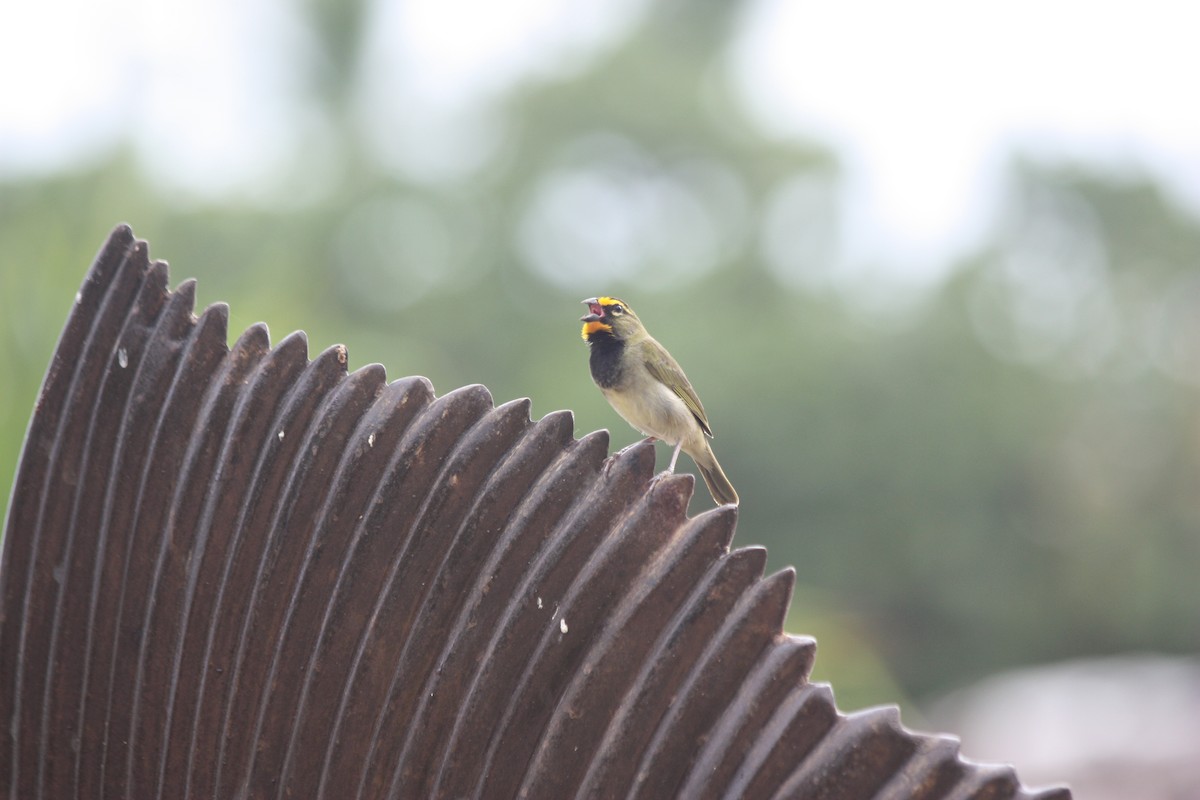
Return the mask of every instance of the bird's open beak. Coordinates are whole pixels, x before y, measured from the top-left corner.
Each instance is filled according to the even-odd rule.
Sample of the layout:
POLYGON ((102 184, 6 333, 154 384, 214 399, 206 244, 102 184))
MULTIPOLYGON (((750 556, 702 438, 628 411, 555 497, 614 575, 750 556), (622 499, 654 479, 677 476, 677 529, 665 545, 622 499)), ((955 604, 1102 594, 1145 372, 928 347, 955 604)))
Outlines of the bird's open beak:
POLYGON ((597 298, 589 298, 580 302, 588 306, 589 313, 581 318, 581 322, 594 322, 599 320, 603 317, 604 313, 603 307, 599 303, 597 298))

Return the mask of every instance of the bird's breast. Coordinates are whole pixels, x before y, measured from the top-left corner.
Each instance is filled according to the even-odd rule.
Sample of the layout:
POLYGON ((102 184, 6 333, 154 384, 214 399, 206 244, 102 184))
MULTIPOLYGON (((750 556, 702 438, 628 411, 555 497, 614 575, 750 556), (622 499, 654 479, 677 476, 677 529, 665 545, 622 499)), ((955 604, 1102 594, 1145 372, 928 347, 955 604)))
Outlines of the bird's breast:
POLYGON ((630 381, 623 388, 603 390, 605 397, 616 411, 634 427, 649 436, 653 436, 672 445, 681 441, 689 442, 704 437, 694 417, 681 399, 667 387, 647 374, 644 380, 630 381))

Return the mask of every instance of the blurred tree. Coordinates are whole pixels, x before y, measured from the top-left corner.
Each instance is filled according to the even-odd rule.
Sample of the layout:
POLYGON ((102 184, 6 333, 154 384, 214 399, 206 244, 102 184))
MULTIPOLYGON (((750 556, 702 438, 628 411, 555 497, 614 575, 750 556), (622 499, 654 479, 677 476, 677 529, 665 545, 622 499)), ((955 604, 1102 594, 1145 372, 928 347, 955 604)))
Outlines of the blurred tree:
POLYGON ((387 122, 353 112, 368 5, 327 2, 303 6, 320 47, 310 64, 312 114, 330 123, 338 178, 319 196, 281 208, 184 202, 144 179, 124 152, 85 172, 38 179, 0 179, 0 484, 9 484, 36 389, 85 267, 110 226, 123 219, 174 265, 173 280, 199 276, 201 302, 229 301, 233 335, 262 318, 280 335, 304 327, 314 350, 344 341, 354 365, 382 361, 393 375, 426 374, 440 391, 482 381, 502 400, 530 395, 536 413, 575 408, 579 433, 610 426, 616 446, 636 438, 591 386, 577 327, 578 298, 603 292, 624 295, 687 369, 711 413, 720 458, 743 497, 737 544, 767 544, 774 567, 796 564, 800 583, 792 631, 836 631, 818 661, 818 676, 859 675, 841 686, 843 707, 898 699, 873 647, 907 693, 930 693, 1008 665, 1126 649, 1195 650, 1200 643, 1194 576, 1200 572, 1200 424, 1195 395, 1200 376, 1200 222, 1178 210, 1148 181, 1023 162, 1013 164, 1010 190, 991 238, 944 282, 905 311, 877 316, 826 278, 837 253, 839 167, 832 155, 815 146, 771 140, 744 119, 721 76, 721 59, 738 11, 735 3, 651 5, 625 38, 563 75, 531 79, 486 109, 487 159, 455 178, 427 181, 397 168, 368 146, 364 128, 387 122))

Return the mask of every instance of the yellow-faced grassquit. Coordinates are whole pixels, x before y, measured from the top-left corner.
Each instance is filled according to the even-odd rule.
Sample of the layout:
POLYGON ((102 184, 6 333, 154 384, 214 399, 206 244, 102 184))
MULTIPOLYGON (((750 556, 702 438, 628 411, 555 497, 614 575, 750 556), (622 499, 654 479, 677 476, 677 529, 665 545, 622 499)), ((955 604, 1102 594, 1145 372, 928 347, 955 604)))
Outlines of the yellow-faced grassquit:
POLYGON ((675 447, 667 472, 673 472, 680 448, 694 460, 714 500, 719 504, 739 504, 738 495, 722 470, 706 438, 713 434, 700 400, 678 363, 660 343, 651 337, 632 309, 622 300, 611 297, 598 297, 582 301, 589 309, 583 317, 582 337, 590 346, 590 371, 594 381, 613 408, 630 424, 652 440, 661 440, 675 447))

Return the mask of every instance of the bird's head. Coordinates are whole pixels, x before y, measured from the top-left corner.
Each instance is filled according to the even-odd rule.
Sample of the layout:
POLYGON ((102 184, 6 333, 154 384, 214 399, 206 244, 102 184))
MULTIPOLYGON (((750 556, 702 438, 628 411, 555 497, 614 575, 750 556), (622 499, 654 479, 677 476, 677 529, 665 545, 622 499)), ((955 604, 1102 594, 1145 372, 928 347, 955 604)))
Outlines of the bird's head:
POLYGON ((627 341, 645 330, 635 313, 624 301, 613 297, 601 296, 581 301, 588 307, 588 313, 581 317, 582 327, 581 337, 589 343, 607 337, 622 341, 627 341))

